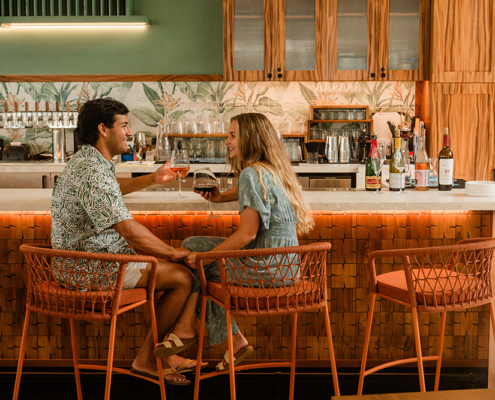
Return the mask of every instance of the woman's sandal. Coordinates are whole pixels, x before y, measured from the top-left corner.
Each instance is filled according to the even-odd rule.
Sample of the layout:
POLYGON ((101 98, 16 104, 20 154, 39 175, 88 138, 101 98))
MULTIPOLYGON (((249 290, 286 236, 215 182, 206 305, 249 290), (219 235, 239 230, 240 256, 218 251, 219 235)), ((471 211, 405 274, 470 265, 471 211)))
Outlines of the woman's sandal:
MULTIPOLYGON (((238 365, 254 351, 254 350, 253 346, 247 345, 236 353, 233 358, 234 360, 234 367, 238 366, 238 365)), ((222 371, 227 370, 229 367, 229 354, 228 350, 227 350, 224 356, 224 361, 220 362, 216 367, 216 370, 221 372, 222 371)))
POLYGON ((160 343, 160 345, 154 349, 154 356, 158 358, 166 358, 186 350, 195 345, 199 340, 197 337, 185 339, 178 338, 175 334, 171 333, 164 342, 160 343))
MULTIPOLYGON (((141 377, 143 377, 157 381, 159 380, 158 373, 158 371, 151 373, 143 371, 136 370, 131 368, 130 371, 131 374, 141 377)), ((164 378, 164 382, 167 384, 178 386, 186 386, 190 384, 191 382, 190 380, 180 381, 169 380, 164 378)), ((176 370, 172 368, 167 368, 169 369, 163 369, 163 375, 173 374, 178 372, 176 370)))
MULTIPOLYGON (((195 360, 187 359, 177 368, 176 367, 176 372, 182 374, 196 371, 196 366, 187 368, 188 365, 195 360)), ((202 362, 201 365, 200 370, 204 370, 203 369, 208 367, 209 366, 208 362, 202 362)))

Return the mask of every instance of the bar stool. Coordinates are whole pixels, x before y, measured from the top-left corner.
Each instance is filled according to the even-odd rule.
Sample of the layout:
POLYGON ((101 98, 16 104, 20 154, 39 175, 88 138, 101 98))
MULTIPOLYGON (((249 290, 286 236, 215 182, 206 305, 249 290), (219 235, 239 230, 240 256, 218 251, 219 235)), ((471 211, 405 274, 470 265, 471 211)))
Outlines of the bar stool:
POLYGON ((368 260, 371 293, 358 389, 358 395, 362 395, 364 377, 375 372, 388 367, 414 362, 418 363, 420 390, 425 393, 425 383, 423 361, 437 360, 434 389, 438 390, 439 384, 444 336, 447 311, 462 310, 490 303, 490 310, 492 325, 495 335, 495 312, 493 301, 491 274, 495 242, 494 238, 463 239, 458 244, 450 246, 396 250, 375 251, 370 254, 368 260), (413 325, 417 357, 401 360, 396 360, 365 370, 370 338, 374 305, 376 296, 404 305, 412 309, 413 325), (422 357, 418 316, 418 312, 441 313, 441 319, 438 355, 422 357), (375 260, 385 257, 401 258, 405 269, 376 276, 375 260))
POLYGON ((297 328, 297 313, 322 308, 325 314, 325 322, 335 394, 340 396, 327 302, 326 252, 331 248, 331 243, 318 243, 310 245, 280 248, 228 251, 201 253, 196 256, 196 265, 203 293, 194 396, 195 400, 199 399, 199 385, 201 380, 228 373, 230 378, 230 400, 236 400, 235 383, 235 371, 259 368, 290 367, 290 400, 294 398, 297 328), (234 366, 233 338, 231 316, 250 317, 261 317, 292 314, 292 329, 291 358, 290 362, 282 362, 234 366), (205 327, 206 303, 208 299, 223 307, 227 313, 228 355, 229 369, 201 375, 202 347, 205 327), (202 264, 204 259, 211 260, 218 260, 220 270, 221 282, 207 282, 202 264))
MULTIPOLYGON (((113 367, 113 362, 117 316, 146 303, 150 311, 153 336, 156 344, 158 337, 154 305, 154 294, 158 263, 154 257, 120 255, 54 250, 45 245, 21 245, 20 250, 24 253, 28 270, 28 290, 26 304, 26 313, 22 336, 13 400, 18 398, 24 356, 30 316, 32 312, 69 319, 78 400, 82 400, 82 394, 79 370, 84 369, 102 370, 106 372, 105 400, 110 400, 112 371, 133 376, 128 370, 113 367), (92 321, 110 321, 110 339, 107 366, 83 364, 79 364, 77 352, 77 342, 75 328, 75 320, 92 321), (152 264, 148 287, 129 290, 122 289, 126 267, 129 262, 146 262, 152 264), (63 274, 68 285, 61 284, 60 276, 63 274), (109 287, 104 287, 104 283, 109 283, 109 287)), ((161 359, 157 359, 158 381, 143 377, 141 378, 160 385, 161 400, 166 400, 161 359)))

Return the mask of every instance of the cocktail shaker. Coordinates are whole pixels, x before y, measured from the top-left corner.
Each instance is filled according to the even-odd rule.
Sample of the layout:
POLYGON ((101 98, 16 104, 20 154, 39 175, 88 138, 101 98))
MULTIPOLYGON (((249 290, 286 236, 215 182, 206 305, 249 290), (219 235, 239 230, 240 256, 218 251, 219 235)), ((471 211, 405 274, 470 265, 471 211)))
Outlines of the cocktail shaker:
POLYGON ((326 138, 325 153, 329 163, 337 163, 339 158, 338 155, 338 138, 335 136, 327 136, 326 138))
POLYGON ((345 136, 339 136, 339 157, 338 159, 340 163, 349 163, 350 159, 350 152, 349 137, 345 136))

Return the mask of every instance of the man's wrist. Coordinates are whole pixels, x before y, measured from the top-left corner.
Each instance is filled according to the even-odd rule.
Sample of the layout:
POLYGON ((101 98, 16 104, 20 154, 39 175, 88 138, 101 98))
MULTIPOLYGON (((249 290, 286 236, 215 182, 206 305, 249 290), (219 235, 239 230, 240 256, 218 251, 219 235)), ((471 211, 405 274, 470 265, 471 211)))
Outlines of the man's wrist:
POLYGON ((157 175, 155 171, 154 173, 150 174, 150 181, 148 186, 153 185, 157 183, 156 181, 157 175))

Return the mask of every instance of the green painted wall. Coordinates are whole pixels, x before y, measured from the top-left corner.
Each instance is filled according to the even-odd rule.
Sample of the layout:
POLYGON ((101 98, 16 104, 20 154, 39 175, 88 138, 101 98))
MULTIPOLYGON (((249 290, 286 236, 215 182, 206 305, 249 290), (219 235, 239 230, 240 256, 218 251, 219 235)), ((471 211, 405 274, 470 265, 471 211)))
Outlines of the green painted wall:
POLYGON ((135 15, 147 15, 151 22, 151 27, 139 29, 50 29, 36 30, 0 29, 0 75, 17 74, 173 74, 223 74, 222 53, 222 0, 137 0, 135 4, 135 15))

